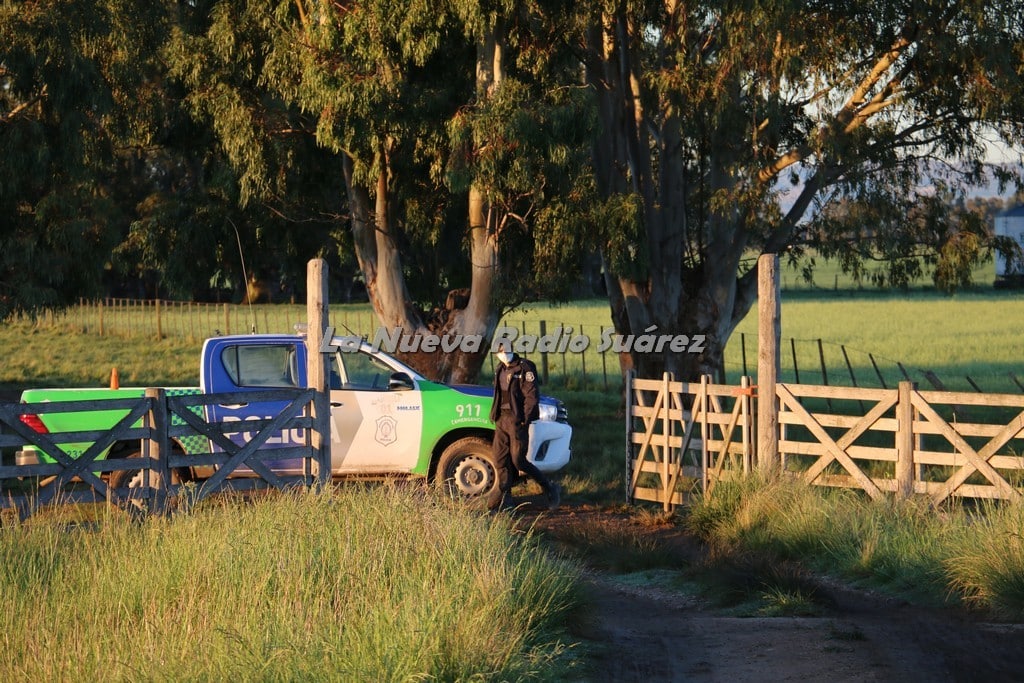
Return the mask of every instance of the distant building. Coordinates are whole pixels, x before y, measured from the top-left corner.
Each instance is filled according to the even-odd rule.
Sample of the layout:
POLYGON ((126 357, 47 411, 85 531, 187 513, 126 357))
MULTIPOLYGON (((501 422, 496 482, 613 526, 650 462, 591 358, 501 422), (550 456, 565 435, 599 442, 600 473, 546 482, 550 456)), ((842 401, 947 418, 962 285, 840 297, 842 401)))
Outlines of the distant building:
MULTIPOLYGON (((994 234, 998 237, 1007 237, 1013 240, 1024 254, 1024 205, 1020 205, 999 213, 994 219, 994 234)), ((1024 286, 1024 263, 1019 259, 1009 258, 1005 255, 997 252, 995 264, 995 287, 1024 286)))

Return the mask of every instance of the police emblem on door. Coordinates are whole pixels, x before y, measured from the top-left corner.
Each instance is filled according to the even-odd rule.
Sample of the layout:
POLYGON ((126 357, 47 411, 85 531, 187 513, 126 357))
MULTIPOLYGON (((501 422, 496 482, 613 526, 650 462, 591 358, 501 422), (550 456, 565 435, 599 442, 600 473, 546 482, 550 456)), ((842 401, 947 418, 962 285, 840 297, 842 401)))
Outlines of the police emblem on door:
POLYGON ((387 446, 393 443, 397 440, 397 421, 389 415, 384 415, 377 419, 376 424, 377 428, 375 440, 382 445, 387 446))

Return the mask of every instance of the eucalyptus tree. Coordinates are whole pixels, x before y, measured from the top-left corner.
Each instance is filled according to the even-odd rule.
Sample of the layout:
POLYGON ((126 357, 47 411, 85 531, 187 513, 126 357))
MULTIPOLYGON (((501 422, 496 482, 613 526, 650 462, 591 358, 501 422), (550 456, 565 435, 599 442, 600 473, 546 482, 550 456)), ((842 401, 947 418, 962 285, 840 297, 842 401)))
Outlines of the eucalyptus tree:
POLYGON ((184 92, 168 77, 160 51, 173 23, 202 11, 202 2, 190 3, 182 13, 176 3, 123 0, 62 1, 3 3, 0 13, 0 214, 0 316, 10 310, 65 305, 81 297, 108 293, 203 296, 214 273, 238 270, 236 239, 229 220, 254 230, 237 207, 237 182, 210 132, 195 124, 180 105, 184 92), (145 281, 151 289, 138 291, 145 281))
MULTIPOLYGON (((297 160, 275 153, 274 121, 285 119, 289 131, 312 136, 333 158, 318 161, 318 171, 342 183, 352 246, 380 324, 413 337, 429 332, 490 338, 502 309, 542 286, 549 293, 565 282, 575 253, 560 236, 570 234, 577 242, 582 231, 570 229, 580 214, 565 208, 587 191, 587 175, 585 93, 551 77, 553 60, 527 51, 535 35, 548 35, 554 25, 528 3, 431 3, 424 0, 341 2, 242 2, 226 0, 213 6, 206 27, 177 31, 168 51, 173 75, 187 85, 191 108, 212 124, 240 175, 243 201, 264 196, 280 181, 287 184, 297 160)), ((483 343, 475 353, 407 353, 406 359, 428 375, 461 381, 475 378, 487 349, 483 343)), ((566 61, 565 68, 578 68, 578 62, 566 61)))
MULTIPOLYGON (((898 286, 919 273, 922 258, 933 265, 940 285, 962 283, 969 268, 992 245, 985 228, 966 213, 947 210, 965 186, 993 171, 984 165, 986 135, 1020 151, 1024 106, 1021 78, 1024 59, 1024 6, 1012 0, 937 0, 933 2, 709 2, 600 0, 581 6, 591 27, 582 40, 588 83, 596 93, 602 130, 594 151, 595 176, 604 217, 600 222, 613 316, 618 332, 635 334, 656 326, 659 332, 707 335, 703 355, 637 354, 633 360, 648 374, 667 369, 685 375, 720 370, 725 342, 756 299, 756 272, 750 267, 758 253, 798 254, 809 245, 856 271, 872 258, 888 261, 882 277, 898 286)), ((994 169, 1009 181, 1007 169, 994 169)))
POLYGON ((148 12, 146 4, 123 0, 34 1, 0 4, 0 318, 12 310, 64 304, 75 297, 99 291, 112 249, 128 226, 131 200, 124 192, 125 160, 145 127, 144 113, 150 102, 137 65, 145 62, 145 47, 154 37, 150 30, 156 22, 137 21, 148 12))

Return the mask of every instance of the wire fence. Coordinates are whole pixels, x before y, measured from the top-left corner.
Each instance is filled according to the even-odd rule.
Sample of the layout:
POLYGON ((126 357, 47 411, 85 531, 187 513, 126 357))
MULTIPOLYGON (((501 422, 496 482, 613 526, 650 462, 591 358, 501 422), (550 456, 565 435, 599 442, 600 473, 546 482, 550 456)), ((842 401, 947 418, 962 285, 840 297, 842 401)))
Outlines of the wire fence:
MULTIPOLYGON (((966 372, 954 374, 949 368, 937 369, 917 366, 848 345, 817 339, 782 338, 780 346, 780 381, 798 384, 889 389, 894 388, 902 381, 912 381, 922 388, 943 391, 971 391, 979 393, 1024 393, 1024 379, 1011 370, 994 368, 973 374, 966 372)), ((740 363, 726 364, 727 379, 738 382, 739 377, 757 374, 756 339, 741 333, 729 346, 740 363)))
MULTIPOLYGON (((81 301, 78 305, 59 311, 47 311, 31 319, 38 326, 73 330, 80 333, 127 338, 175 338, 199 341, 212 336, 258 332, 271 333, 294 333, 296 324, 305 322, 306 306, 295 304, 253 305, 111 298, 97 301, 81 301)), ((1024 380, 1010 371, 952 374, 948 369, 920 368, 872 352, 821 339, 782 339, 780 381, 802 384, 878 388, 893 388, 901 381, 913 381, 929 389, 1008 393, 1024 392, 1024 380)), ((544 384, 574 390, 622 391, 624 377, 619 358, 622 345, 613 341, 612 329, 606 324, 544 320, 504 319, 499 325, 507 335, 534 341, 525 345, 522 352, 536 363, 544 384)), ((757 336, 742 333, 733 335, 725 352, 724 374, 716 379, 724 383, 757 373, 757 336)), ((364 337, 372 341, 381 334, 375 314, 367 307, 331 305, 330 320, 337 333, 364 337)), ((484 377, 493 375, 493 357, 484 367, 484 377)), ((692 348, 696 338, 683 345, 692 348)))

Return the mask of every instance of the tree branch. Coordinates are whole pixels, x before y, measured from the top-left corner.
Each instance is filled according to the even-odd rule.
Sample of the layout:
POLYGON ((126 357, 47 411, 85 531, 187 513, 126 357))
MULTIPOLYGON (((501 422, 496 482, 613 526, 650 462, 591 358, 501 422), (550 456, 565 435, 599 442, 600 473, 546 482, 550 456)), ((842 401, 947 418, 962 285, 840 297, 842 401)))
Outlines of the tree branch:
POLYGON ((21 112, 45 99, 48 93, 48 86, 44 84, 39 94, 24 102, 12 108, 10 112, 0 118, 0 124, 8 123, 21 114, 21 112))

